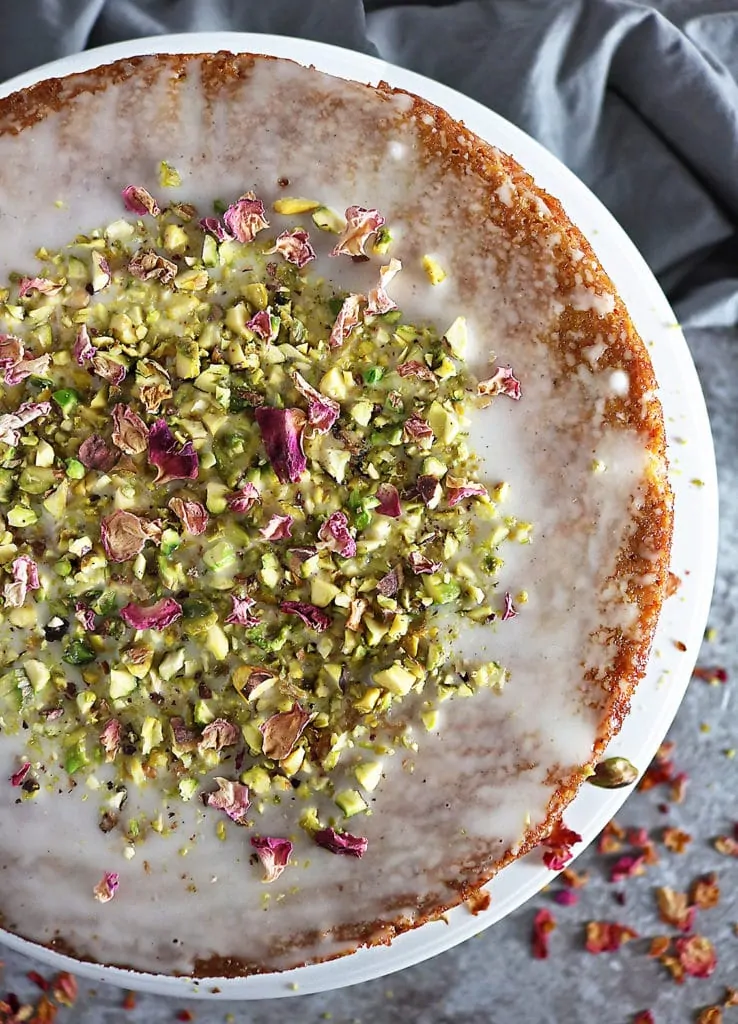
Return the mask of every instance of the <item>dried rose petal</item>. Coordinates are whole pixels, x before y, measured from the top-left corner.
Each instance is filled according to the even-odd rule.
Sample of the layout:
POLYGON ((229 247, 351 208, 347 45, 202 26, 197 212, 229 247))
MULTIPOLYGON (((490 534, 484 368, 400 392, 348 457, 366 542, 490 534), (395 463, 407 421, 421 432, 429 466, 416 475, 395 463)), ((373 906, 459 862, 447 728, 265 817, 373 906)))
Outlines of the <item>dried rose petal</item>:
POLYGON ((690 900, 693 905, 701 909, 709 909, 719 904, 720 895, 720 889, 717 881, 717 877, 714 871, 695 879, 690 888, 690 900))
POLYGON ((239 741, 240 731, 236 726, 224 719, 219 718, 205 726, 199 745, 200 750, 210 749, 219 751, 226 747, 235 745, 239 741))
POLYGON ((171 717, 169 724, 171 729, 174 745, 179 751, 186 752, 194 751, 197 747, 200 740, 200 737, 196 731, 187 727, 184 721, 181 717, 171 717))
POLYGON ((151 280, 157 280, 164 285, 171 283, 177 275, 177 265, 173 262, 158 254, 153 249, 141 249, 130 260, 128 264, 128 271, 135 278, 146 281, 151 280))
POLYGON ((109 763, 113 761, 120 747, 122 732, 121 723, 116 719, 111 719, 107 723, 100 734, 100 742, 106 754, 105 760, 109 763))
POLYGON ((692 836, 688 833, 677 828, 670 827, 664 829, 662 839, 665 846, 673 852, 680 854, 684 853, 688 845, 692 840, 692 836))
POLYGON ((595 767, 593 775, 589 776, 588 783, 598 787, 608 789, 615 789, 624 787, 633 783, 638 778, 638 769, 626 758, 615 756, 606 759, 598 763, 595 767))
POLYGON ((549 957, 548 936, 556 927, 556 922, 553 916, 549 910, 545 908, 541 908, 535 915, 533 922, 532 945, 532 954, 535 959, 545 959, 549 957))
POLYGON ((305 470, 307 462, 303 449, 303 436, 306 420, 305 414, 299 409, 280 409, 273 407, 260 407, 255 410, 255 418, 260 430, 268 458, 277 476, 281 483, 295 483, 305 470))
POLYGON ((182 613, 182 606, 173 598, 168 598, 161 599, 152 606, 146 607, 130 603, 123 607, 120 612, 121 617, 128 626, 137 630, 149 629, 162 630, 181 617, 182 613))
POLYGON ((561 871, 569 862, 573 856, 570 851, 562 849, 548 850, 543 853, 542 860, 545 867, 552 871, 561 871))
POLYGON ((118 402, 112 409, 112 416, 114 425, 112 433, 112 441, 120 450, 129 455, 136 455, 146 451, 148 444, 148 428, 141 418, 126 405, 118 402))
POLYGON ((306 230, 298 228, 292 231, 284 231, 277 236, 274 247, 265 251, 266 255, 279 253, 289 262, 301 269, 308 263, 315 258, 315 252, 309 241, 309 235, 306 230))
POLYGON ((440 482, 436 477, 429 475, 422 475, 417 478, 415 485, 418 495, 423 503, 428 507, 433 509, 437 507, 440 502, 442 495, 442 488, 440 482))
POLYGON ((577 893, 571 889, 563 889, 554 893, 554 899, 559 905, 570 906, 577 904, 579 899, 578 893, 577 893))
POLYGON ((270 306, 267 309, 256 312, 247 323, 246 327, 254 333, 259 338, 268 342, 274 341, 277 339, 281 322, 278 316, 271 313, 270 306))
POLYGON ((33 292, 49 295, 55 295, 63 288, 63 284, 39 277, 29 278, 25 277, 20 279, 18 293, 20 298, 24 298, 33 292))
POLYGON ((385 597, 393 597, 397 592, 402 584, 403 576, 401 566, 398 565, 394 568, 378 581, 376 589, 385 597))
POLYGON ((503 600, 504 602, 504 609, 501 618, 503 622, 513 618, 518 614, 512 600, 512 597, 509 592, 505 592, 503 600))
MULTIPOLYGON (((427 440, 431 444, 434 436, 432 429, 426 420, 422 418, 419 414, 413 413, 405 422, 403 426, 403 432, 407 441, 420 441, 427 440)), ((430 477, 435 481, 435 478, 430 477)))
POLYGON ((442 562, 431 560, 419 552, 413 550, 408 557, 408 563, 413 572, 417 575, 424 574, 430 574, 438 572, 442 567, 442 562))
POLYGON ((260 620, 250 613, 255 604, 254 598, 246 597, 241 597, 231 594, 232 607, 231 611, 225 620, 225 624, 236 624, 248 627, 253 627, 259 625, 260 620))
POLYGON ((635 856, 631 855, 626 855, 621 857, 613 864, 610 874, 610 881, 614 883, 618 883, 623 881, 627 878, 645 874, 645 868, 644 867, 645 857, 642 855, 635 856))
POLYGON ((308 627, 313 629, 317 632, 321 632, 330 626, 332 620, 329 615, 319 608, 308 603, 296 601, 284 601, 280 603, 280 609, 287 614, 293 614, 298 616, 308 627))
POLYGON ((173 497, 168 501, 168 506, 180 520, 188 533, 194 536, 202 535, 208 527, 209 515, 205 507, 198 501, 173 497))
POLYGON ((96 434, 92 434, 82 442, 77 454, 79 459, 86 468, 99 470, 106 472, 112 468, 118 457, 103 438, 96 434))
POLYGON ((161 211, 159 205, 150 193, 145 188, 138 186, 130 185, 123 189, 121 193, 123 200, 126 209, 140 216, 147 214, 154 216, 158 216, 161 211))
POLYGON ((226 229, 218 218, 214 217, 206 217, 199 220, 199 226, 214 236, 218 242, 228 241, 233 239, 233 235, 226 229))
POLYGON ((723 685, 727 683, 728 679, 728 672, 724 667, 718 666, 707 667, 705 666, 695 666, 692 675, 695 678, 702 680, 711 685, 723 685))
POLYGON ((102 544, 108 558, 114 562, 123 562, 139 554, 147 540, 157 541, 160 537, 161 531, 158 521, 153 523, 125 510, 117 510, 101 520, 100 532, 102 544))
POLYGON ((356 542, 349 529, 348 520, 345 514, 337 510, 326 519, 318 530, 318 539, 325 543, 328 549, 336 552, 343 558, 353 558, 356 554, 356 542))
POLYGON ((230 511, 238 513, 244 513, 249 511, 256 503, 260 501, 260 494, 256 487, 251 483, 247 482, 237 491, 233 493, 226 498, 227 505, 230 511))
POLYGON ((23 359, 5 370, 4 380, 6 385, 10 386, 14 386, 22 381, 32 375, 42 377, 48 372, 51 359, 51 354, 44 354, 38 357, 29 359, 23 359))
POLYGON ((218 790, 207 794, 205 800, 207 805, 223 811, 235 822, 239 824, 245 824, 247 812, 250 804, 248 787, 238 782, 234 782, 217 776, 214 780, 218 786, 218 790))
MULTIPOLYGON (((65 1006, 69 1007, 73 1006, 76 1001, 78 994, 78 985, 76 980, 72 975, 67 972, 60 972, 54 980, 52 988, 52 993, 57 1002, 65 1006)), ((38 1024, 44 1024, 39 1020, 38 1024)))
POLYGON ((252 836, 251 843, 258 855, 265 870, 263 881, 270 884, 281 875, 287 865, 293 850, 293 844, 288 840, 280 838, 252 836))
POLYGON ((27 761, 22 763, 19 769, 10 776, 10 782, 13 787, 20 787, 26 778, 31 768, 31 763, 27 761))
POLYGON ((4 585, 4 601, 6 607, 20 607, 24 604, 28 591, 39 589, 40 583, 37 564, 28 556, 19 556, 12 562, 11 571, 13 582, 4 585))
POLYGON ((656 1022, 653 1014, 651 1010, 646 1010, 636 1014, 633 1020, 633 1024, 656 1024, 656 1022))
POLYGON ((318 434, 325 434, 330 430, 340 413, 340 406, 338 402, 321 394, 306 381, 299 372, 295 371, 291 375, 297 391, 308 401, 308 423, 313 433, 318 434))
POLYGON ((685 932, 692 931, 696 907, 688 905, 687 895, 666 886, 656 888, 656 897, 659 910, 659 915, 662 921, 680 929, 685 932))
POLYGON ((29 423, 43 416, 48 415, 51 410, 51 402, 32 403, 28 402, 19 406, 15 413, 0 414, 0 441, 12 447, 18 446, 20 439, 20 429, 29 423))
POLYGON ((488 493, 486 489, 482 484, 465 482, 449 477, 446 484, 447 500, 449 507, 454 507, 462 501, 471 497, 488 497, 488 493))
POLYGON ((589 880, 589 873, 579 873, 572 868, 567 868, 562 871, 560 878, 563 883, 572 888, 580 888, 587 884, 589 880))
POLYGON ((676 950, 679 961, 687 974, 695 977, 704 978, 711 976, 717 965, 717 956, 712 942, 706 937, 699 935, 692 935, 675 940, 676 950))
POLYGON ((333 349, 341 346, 346 340, 354 328, 358 325, 360 317, 360 307, 363 300, 362 296, 358 294, 350 294, 344 299, 335 321, 329 337, 329 347, 333 349))
POLYGON ((75 603, 75 617, 82 626, 85 631, 90 632, 94 632, 95 628, 95 612, 88 606, 79 601, 75 603))
POLYGON ((345 832, 338 833, 330 827, 313 832, 313 840, 320 846, 335 854, 352 856, 360 859, 366 852, 368 845, 368 839, 345 832))
POLYGON ((400 502, 399 493, 396 487, 391 484, 384 483, 379 485, 376 492, 376 497, 379 502, 376 508, 377 513, 392 518, 399 518, 402 514, 402 508, 400 502))
POLYGON ((5 370, 21 361, 24 353, 24 345, 22 341, 15 336, 0 334, 0 370, 5 370))
POLYGON ((289 755, 311 718, 310 713, 304 710, 299 703, 294 702, 289 712, 278 712, 270 716, 259 728, 263 736, 263 751, 266 756, 275 760, 282 760, 289 755))
POLYGON ((223 219, 225 226, 235 239, 242 243, 248 243, 252 241, 258 232, 269 226, 268 221, 264 218, 265 211, 263 202, 257 198, 253 192, 249 191, 237 201, 229 206, 224 212, 223 219))
POLYGON ((294 520, 292 516, 288 514, 283 515, 273 514, 266 525, 258 531, 264 539, 271 541, 289 538, 292 536, 291 530, 294 520))
POLYGON ((403 267, 400 259, 392 258, 388 264, 380 268, 380 281, 376 288, 371 290, 368 294, 365 315, 380 315, 398 308, 396 302, 386 293, 386 288, 403 267))
POLYGON ((106 872, 100 882, 94 887, 93 891, 95 899, 102 903, 106 903, 113 899, 119 886, 119 877, 118 873, 112 872, 106 872))
POLYGON ((491 377, 478 383, 477 392, 479 396, 493 396, 499 394, 503 394, 515 400, 519 400, 521 396, 521 383, 513 374, 511 367, 498 367, 491 377))
POLYGON ((581 841, 582 837, 576 832, 570 829, 559 819, 555 824, 550 834, 540 844, 549 849, 543 855, 543 862, 551 870, 557 871, 563 869, 572 858, 571 846, 581 841))
POLYGON ((722 854, 728 856, 738 857, 738 840, 731 836, 718 836, 713 843, 715 849, 722 854))
POLYGON ((405 378, 410 377, 415 377, 432 382, 437 382, 436 374, 428 367, 425 364, 418 361, 409 361, 398 366, 397 371, 401 377, 405 378))
POLYGON ((347 224, 346 228, 329 255, 334 256, 344 254, 354 257, 363 257, 367 258, 364 247, 370 236, 384 226, 385 218, 378 210, 364 208, 357 206, 351 206, 346 209, 345 214, 347 224))
POLYGON ((696 1019, 695 1024, 723 1024, 724 1019, 721 1007, 716 1005, 706 1007, 701 1011, 696 1019))
POLYGON ((159 362, 150 358, 142 358, 137 361, 136 372, 136 381, 139 392, 139 396, 147 412, 152 413, 158 412, 162 404, 172 398, 172 389, 169 373, 159 362))
POLYGON ((629 927, 616 922, 600 921, 589 921, 586 926, 586 938, 585 947, 588 952, 595 954, 606 952, 613 952, 619 950, 622 945, 638 937, 638 933, 629 927))
POLYGON ((99 376, 116 386, 119 386, 125 378, 127 371, 126 367, 117 361, 106 355, 96 352, 91 359, 94 372, 99 376))
POLYGON ((180 445, 164 419, 159 419, 151 427, 149 433, 149 447, 148 462, 157 468, 157 474, 154 484, 162 484, 181 479, 197 479, 199 468, 198 456, 191 441, 180 445))
POLYGON ((73 349, 74 358, 78 365, 83 366, 94 357, 97 351, 90 338, 87 327, 83 323, 80 327, 77 333, 73 349))

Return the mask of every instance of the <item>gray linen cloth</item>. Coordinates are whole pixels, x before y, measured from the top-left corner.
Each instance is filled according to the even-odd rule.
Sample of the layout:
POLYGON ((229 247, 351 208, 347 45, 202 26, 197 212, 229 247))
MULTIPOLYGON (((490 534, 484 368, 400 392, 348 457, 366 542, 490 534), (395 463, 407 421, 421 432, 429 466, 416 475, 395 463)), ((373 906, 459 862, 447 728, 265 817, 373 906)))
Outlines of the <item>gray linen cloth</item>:
POLYGON ((542 142, 594 190, 633 238, 675 304, 680 319, 688 326, 713 327, 738 325, 738 2, 731 0, 655 0, 651 5, 628 0, 433 0, 428 4, 388 0, 228 0, 8 0, 3 5, 0 77, 6 77, 75 51, 111 42, 167 32, 230 30, 273 33, 319 40, 375 54, 454 87, 501 114, 542 142))

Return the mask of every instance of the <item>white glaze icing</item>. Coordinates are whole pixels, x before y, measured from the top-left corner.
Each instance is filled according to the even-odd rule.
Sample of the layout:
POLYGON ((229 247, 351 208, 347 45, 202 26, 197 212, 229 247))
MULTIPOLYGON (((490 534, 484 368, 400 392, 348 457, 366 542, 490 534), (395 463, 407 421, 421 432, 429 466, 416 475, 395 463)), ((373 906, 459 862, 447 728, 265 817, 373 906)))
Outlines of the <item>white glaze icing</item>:
MULTIPOLYGON (((60 244, 81 229, 100 225, 120 214, 120 188, 132 182, 154 186, 158 162, 166 157, 184 176, 179 196, 208 209, 214 196, 232 198, 253 186, 269 204, 278 194, 277 178, 290 178, 289 194, 315 196, 339 210, 350 204, 378 206, 392 227, 403 268, 391 291, 410 319, 430 318, 444 329, 458 314, 467 316, 472 340, 471 363, 483 375, 492 352, 523 381, 524 401, 498 400, 472 417, 470 435, 489 483, 510 482, 509 511, 534 521, 534 542, 508 551, 499 589, 531 594, 516 619, 468 631, 458 640, 461 651, 500 660, 511 672, 504 692, 444 703, 441 733, 423 736, 419 749, 386 758, 386 777, 369 814, 347 826, 370 839, 362 862, 317 850, 294 826, 294 797, 268 813, 260 830, 295 838, 295 864, 270 888, 249 861, 248 831, 229 824, 226 843, 215 838, 217 816, 196 804, 173 807, 176 834, 165 838, 153 835, 129 861, 121 838, 98 831, 99 797, 88 789, 48 794, 16 806, 17 791, 0 783, 0 907, 10 928, 47 943, 58 929, 82 954, 147 970, 189 971, 196 956, 235 955, 278 968, 345 948, 334 939, 315 939, 300 953, 289 948, 290 936, 414 911, 418 899, 432 892, 445 899, 465 860, 484 850, 488 861, 519 842, 527 823, 541 821, 556 785, 550 778, 587 759, 594 743, 602 693, 582 681, 586 668, 602 675, 612 656, 592 635, 601 626, 633 627, 637 621, 620 588, 603 589, 643 486, 645 457, 637 435, 602 430, 604 400, 613 390, 612 370, 583 369, 563 380, 539 334, 560 312, 551 257, 515 244, 491 221, 481 233, 457 229, 460 209, 484 214, 490 200, 471 174, 461 181, 436 163, 420 167, 417 130, 397 116, 411 109, 407 98, 388 99, 289 64, 259 62, 249 78, 205 103, 195 67, 173 87, 163 74, 77 98, 70 108, 15 136, 0 137, 0 270, 32 269, 35 246, 60 244), (121 873, 120 893, 106 906, 92 900, 92 888, 106 869, 121 873), (432 289, 420 266, 426 252, 436 252, 453 285, 432 289), (592 473, 593 458, 606 464, 606 473, 592 473), (388 134, 393 173, 387 173, 388 134)), ((357 266, 324 258, 331 240, 314 233, 323 272, 365 292, 381 261, 357 266)), ((611 312, 614 296, 597 294, 582 281, 568 297, 576 309, 611 312)), ((16 766, 14 740, 1 737, 0 781, 16 766)), ((505 181, 496 191, 501 203, 511 205, 515 186, 505 181)), ((151 797, 130 794, 127 812, 151 797)))

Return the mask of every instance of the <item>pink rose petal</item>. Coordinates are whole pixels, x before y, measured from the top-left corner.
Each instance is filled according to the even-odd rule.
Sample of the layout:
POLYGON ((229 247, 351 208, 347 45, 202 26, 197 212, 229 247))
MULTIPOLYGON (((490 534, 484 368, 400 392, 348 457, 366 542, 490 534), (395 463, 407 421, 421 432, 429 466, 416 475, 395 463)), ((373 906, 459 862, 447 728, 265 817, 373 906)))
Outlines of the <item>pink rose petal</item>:
POLYGON ((301 269, 308 263, 315 258, 315 252, 309 241, 309 233, 303 229, 296 229, 292 231, 285 231, 278 235, 274 247, 265 251, 266 255, 280 253, 286 260, 301 269))
POLYGON ((92 434, 82 442, 77 454, 80 462, 88 469, 96 469, 105 472, 111 469, 117 460, 118 456, 108 445, 104 439, 96 434, 92 434))
POLYGON ((19 769, 11 775, 9 780, 13 787, 20 787, 26 778, 31 768, 31 763, 27 761, 22 763, 19 769))
POLYGON ((305 728, 311 719, 311 714, 302 708, 299 703, 294 702, 289 712, 278 712, 272 715, 258 727, 263 737, 263 751, 266 757, 276 760, 281 760, 288 757, 305 728))
POLYGON ((23 427, 37 419, 49 414, 51 407, 51 402, 41 402, 35 403, 27 402, 18 407, 15 413, 0 414, 0 441, 12 447, 16 447, 20 441, 20 432, 23 427))
POLYGON ((255 418, 260 429, 267 455, 278 478, 282 483, 296 482, 305 470, 307 462, 303 449, 303 434, 306 421, 305 413, 298 409, 280 409, 273 407, 260 407, 255 410, 255 418))
POLYGON ((158 542, 161 536, 161 527, 159 521, 150 522, 126 510, 117 510, 108 516, 101 518, 100 534, 103 547, 109 560, 115 562, 127 561, 139 554, 148 540, 158 542))
POLYGON ((350 294, 344 300, 335 321, 329 337, 329 346, 333 349, 341 346, 346 340, 354 328, 359 324, 361 303, 364 297, 358 294, 350 294))
POLYGON ((233 235, 226 229, 218 218, 214 217, 202 218, 199 222, 201 228, 214 236, 218 242, 233 240, 233 235))
POLYGON ((201 750, 211 749, 217 751, 229 746, 237 744, 240 738, 240 731, 236 726, 224 719, 218 718, 206 726, 203 731, 199 746, 201 750))
POLYGON ((38 357, 29 359, 23 359, 5 370, 4 380, 6 385, 13 386, 32 375, 42 377, 48 372, 51 359, 51 354, 45 354, 38 357))
POLYGON ((366 257, 365 245, 371 235, 378 231, 385 223, 385 219, 379 210, 352 206, 345 210, 347 226, 330 255, 334 256, 345 254, 354 257, 366 257))
POLYGON ((24 277, 19 280, 19 297, 23 298, 34 292, 49 295, 55 295, 63 288, 62 284, 50 280, 46 278, 37 277, 31 278, 24 277))
POLYGON ((505 592, 504 597, 504 610, 502 616, 502 621, 506 621, 513 618, 518 614, 513 602, 511 594, 509 592, 505 592))
POLYGON ((377 513, 392 518, 398 518, 403 514, 398 491, 394 485, 383 483, 377 488, 376 497, 379 503, 376 509, 377 513))
POLYGON ((412 360, 397 366, 397 371, 402 378, 415 377, 432 382, 437 382, 436 374, 422 362, 412 360))
POLYGON ((97 350, 91 341, 87 327, 83 323, 80 327, 77 333, 73 349, 73 355, 78 365, 83 366, 95 356, 97 350))
POLYGON ((493 376, 478 383, 477 392, 479 396, 494 396, 498 394, 503 394, 517 401, 521 398, 521 383, 514 375, 511 368, 502 366, 497 368, 493 376))
POLYGON ((112 433, 112 441, 120 450, 129 455, 135 455, 143 453, 147 449, 149 433, 147 426, 141 418, 126 405, 118 402, 112 409, 112 416, 114 425, 112 433))
POLYGON ((331 514, 318 530, 318 537, 331 550, 336 552, 344 558, 353 558, 356 553, 356 541, 349 531, 348 520, 344 512, 338 511, 331 514))
POLYGON ((365 854, 368 846, 368 841, 365 837, 355 836, 347 832, 339 833, 332 828, 328 827, 313 833, 313 840, 320 846, 335 854, 344 855, 360 858, 365 854))
POLYGON ((448 477, 446 490, 448 506, 453 507, 469 497, 487 497, 488 493, 486 489, 482 484, 476 483, 464 483, 448 477))
POLYGON ((106 872, 100 882, 94 887, 93 892, 95 899, 102 903, 107 903, 113 899, 119 887, 119 877, 118 873, 112 872, 106 872))
POLYGON ((293 517, 289 514, 285 515, 273 514, 265 527, 261 528, 259 532, 263 538, 270 541, 279 540, 291 537, 291 528, 294 521, 293 517))
POLYGON ((191 441, 180 445, 164 419, 159 419, 151 427, 149 433, 149 449, 148 462, 157 468, 157 474, 154 484, 163 484, 175 480, 197 478, 199 469, 199 459, 191 441))
POLYGON ((205 507, 198 501, 174 497, 168 502, 168 506, 182 522, 185 529, 190 535, 197 536, 203 534, 207 528, 209 520, 209 515, 205 507))
POLYGON ((269 226, 268 221, 264 218, 265 211, 263 202, 257 198, 253 192, 249 191, 236 202, 228 207, 223 215, 223 221, 226 228, 236 240, 242 243, 252 242, 258 232, 269 226))
POLYGON ((247 597, 240 597, 231 593, 232 610, 225 620, 225 624, 236 624, 248 627, 254 627, 260 624, 260 620, 251 614, 251 610, 255 605, 254 599, 247 597))
POLYGON ((398 308, 396 303, 386 292, 387 287, 402 268, 402 262, 393 257, 388 264, 380 268, 380 281, 376 288, 372 289, 368 294, 365 315, 380 315, 398 308))
POLYGON ((256 851, 265 870, 263 881, 269 883, 275 881, 282 873, 287 865, 293 850, 293 844, 288 840, 281 838, 252 836, 250 842, 256 851))
POLYGON ((246 327, 253 332, 256 336, 265 341, 272 342, 277 339, 281 322, 279 317, 271 312, 271 308, 267 307, 265 310, 261 310, 255 313, 247 323, 246 327))
POLYGON ((249 792, 248 787, 238 782, 234 782, 217 776, 214 780, 218 787, 217 791, 206 794, 205 801, 207 805, 225 812, 231 820, 239 824, 246 824, 246 814, 250 805, 249 792))
POLYGON ((130 185, 123 189, 121 193, 126 209, 140 216, 148 214, 154 216, 158 216, 161 211, 157 202, 149 192, 145 188, 138 186, 130 185))
POLYGON ((256 503, 260 502, 260 494, 256 487, 250 482, 246 482, 239 490, 226 497, 227 505, 230 511, 238 513, 247 513, 256 503))
POLYGON ((321 632, 330 626, 332 620, 329 615, 319 608, 308 603, 295 601, 283 601, 280 605, 280 609, 287 614, 297 615, 302 620, 306 626, 313 629, 317 632, 321 632))
POLYGON ((182 613, 182 606, 173 598, 168 598, 161 599, 152 606, 146 607, 130 603, 121 609, 120 613, 121 617, 128 626, 137 630, 151 629, 162 630, 181 617, 182 613))
POLYGON ((308 423, 313 433, 318 434, 325 434, 330 430, 340 413, 340 406, 338 402, 323 395, 309 384, 299 372, 293 371, 292 378, 297 390, 308 403, 308 423))

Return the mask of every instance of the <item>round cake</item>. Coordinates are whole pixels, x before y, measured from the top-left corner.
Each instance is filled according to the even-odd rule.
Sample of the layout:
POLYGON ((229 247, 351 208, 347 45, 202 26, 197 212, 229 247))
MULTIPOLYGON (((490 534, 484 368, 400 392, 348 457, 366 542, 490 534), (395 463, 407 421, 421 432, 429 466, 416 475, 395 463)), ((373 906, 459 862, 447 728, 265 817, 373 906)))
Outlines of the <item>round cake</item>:
MULTIPOLYGON (((579 229, 518 164, 431 104, 401 90, 350 83, 275 57, 221 54, 138 57, 30 88, 0 101, 0 863, 0 923, 5 930, 82 959, 144 971, 212 977, 282 970, 343 955, 433 920, 461 902, 484 906, 480 885, 540 843, 550 867, 563 866, 576 839, 561 815, 620 726, 645 665, 667 582, 672 516, 662 415, 650 360, 620 298, 579 229)), ((597 781, 623 781, 610 764, 597 781)))

